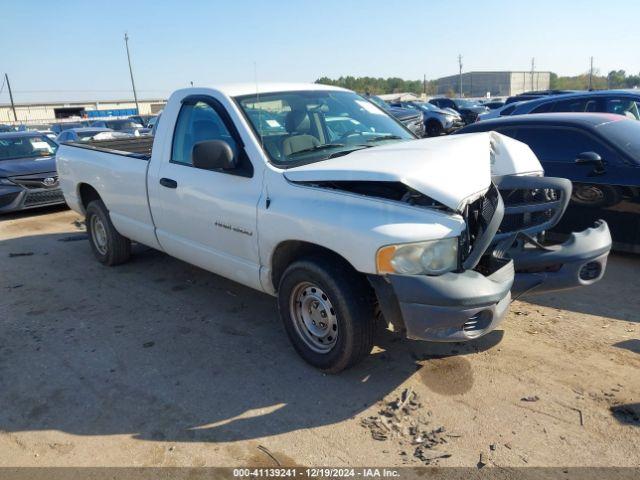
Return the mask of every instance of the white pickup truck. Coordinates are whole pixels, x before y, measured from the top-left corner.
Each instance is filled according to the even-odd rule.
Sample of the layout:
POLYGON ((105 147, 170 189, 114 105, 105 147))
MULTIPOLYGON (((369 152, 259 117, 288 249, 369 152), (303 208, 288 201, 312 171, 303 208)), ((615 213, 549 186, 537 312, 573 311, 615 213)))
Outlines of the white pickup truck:
POLYGON ((128 261, 132 240, 277 297, 280 314, 293 346, 306 361, 326 371, 337 372, 359 361, 371 351, 376 322, 382 318, 410 338, 431 341, 462 341, 477 338, 496 328, 504 317, 513 292, 542 291, 592 284, 602 277, 612 241, 606 223, 599 221, 593 228, 572 235, 563 245, 543 246, 541 234, 559 220, 569 200, 571 185, 567 180, 544 177, 539 161, 526 145, 493 132, 420 140, 377 106, 351 91, 320 85, 251 85, 181 89, 170 97, 154 136, 61 145, 57 153, 57 166, 65 199, 72 209, 85 215, 92 251, 101 263, 112 266, 128 261))

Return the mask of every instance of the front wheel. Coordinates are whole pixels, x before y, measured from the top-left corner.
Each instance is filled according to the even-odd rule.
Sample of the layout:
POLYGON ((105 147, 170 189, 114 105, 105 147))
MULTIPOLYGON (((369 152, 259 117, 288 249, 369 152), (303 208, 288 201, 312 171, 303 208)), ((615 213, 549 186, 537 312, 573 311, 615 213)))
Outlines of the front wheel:
POLYGON ((296 261, 288 267, 283 275, 279 286, 278 299, 279 308, 285 329, 295 349, 302 358, 312 365, 330 373, 337 373, 357 363, 371 352, 375 327, 373 307, 374 303, 369 286, 364 279, 347 265, 333 259, 319 257, 296 261))
POLYGON ((572 202, 579 205, 596 208, 602 208, 614 206, 622 201, 623 197, 622 192, 616 186, 596 184, 579 184, 577 183, 573 185, 573 190, 571 198, 572 202))
POLYGON ((443 128, 439 121, 432 120, 428 122, 427 121, 426 129, 426 133, 428 137, 432 137, 439 136, 443 133, 443 128))
POLYGON ((109 216, 108 210, 101 200, 95 200, 90 202, 86 209, 86 220, 87 230, 92 251, 99 262, 105 265, 112 266, 124 263, 129 260, 131 251, 131 244, 130 240, 120 234, 115 228, 109 216))

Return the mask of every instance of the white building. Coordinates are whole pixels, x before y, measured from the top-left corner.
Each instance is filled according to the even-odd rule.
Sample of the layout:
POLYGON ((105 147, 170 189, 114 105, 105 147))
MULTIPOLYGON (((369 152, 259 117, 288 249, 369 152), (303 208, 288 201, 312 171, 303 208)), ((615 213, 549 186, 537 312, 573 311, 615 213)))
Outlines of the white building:
MULTIPOLYGON (((24 103, 16 103, 15 107, 17 118, 17 122, 10 104, 0 104, 0 123, 4 124, 27 123, 48 123, 68 119, 128 116, 136 114, 136 104, 131 100, 115 100, 111 101, 81 102, 24 103)), ((152 99, 150 100, 139 100, 140 115, 156 114, 165 107, 166 99, 152 99)))

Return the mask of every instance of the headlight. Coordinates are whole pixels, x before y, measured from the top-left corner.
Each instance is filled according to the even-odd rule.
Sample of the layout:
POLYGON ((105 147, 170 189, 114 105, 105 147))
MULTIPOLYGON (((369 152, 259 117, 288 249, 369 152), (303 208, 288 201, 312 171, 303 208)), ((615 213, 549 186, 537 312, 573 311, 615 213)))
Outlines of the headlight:
POLYGON ((378 273, 395 273, 409 275, 439 275, 456 269, 458 265, 458 237, 438 240, 387 246, 380 248, 377 253, 376 262, 378 273))
POLYGON ((12 186, 17 185, 14 183, 10 180, 6 178, 0 178, 0 185, 7 185, 12 186))

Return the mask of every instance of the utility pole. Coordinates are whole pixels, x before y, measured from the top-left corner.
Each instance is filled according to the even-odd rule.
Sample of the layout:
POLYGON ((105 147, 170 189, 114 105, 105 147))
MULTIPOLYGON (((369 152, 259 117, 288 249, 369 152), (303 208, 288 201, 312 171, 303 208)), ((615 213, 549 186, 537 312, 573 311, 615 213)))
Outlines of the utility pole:
POLYGON ((462 55, 460 54, 458 55, 459 69, 459 98, 462 98, 462 69, 463 65, 462 60, 462 55))
POLYGON ((593 82, 592 84, 593 70, 593 56, 591 56, 590 58, 590 62, 589 81, 589 90, 592 90, 593 82))
POLYGON ((426 76, 426 74, 425 73, 423 76, 423 92, 426 98, 427 89, 426 76))
POLYGON ((134 99, 136 106, 137 113, 139 116, 140 112, 136 89, 133 75, 132 68, 128 43, 129 38, 127 33, 125 33, 124 37, 129 67, 132 86, 133 91, 134 99))
POLYGON ((17 116, 16 110, 13 97, 8 75, 9 74, 5 73, 5 80, 7 85, 10 98, 11 105, 14 116, 14 120, 17 122, 18 121, 17 116))
POLYGON ((534 83, 535 62, 535 58, 532 58, 531 63, 531 89, 532 91, 535 90, 534 83))

